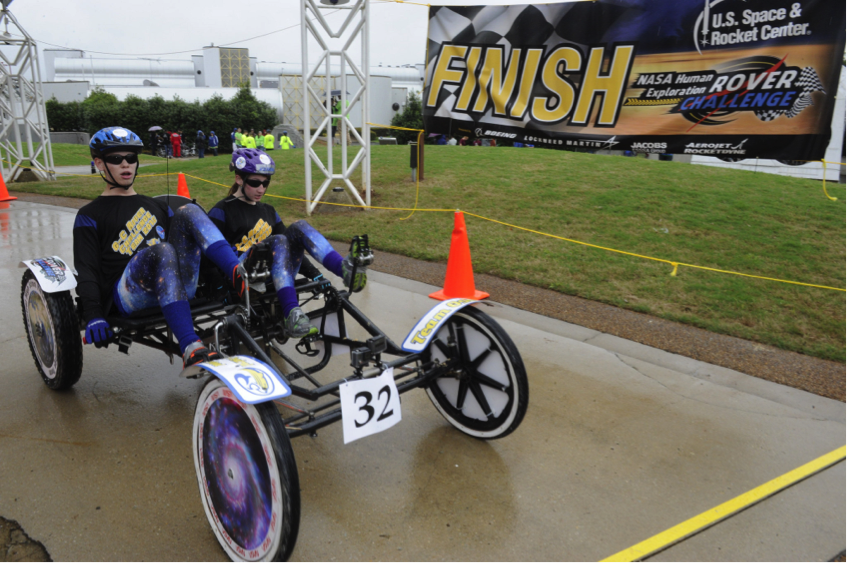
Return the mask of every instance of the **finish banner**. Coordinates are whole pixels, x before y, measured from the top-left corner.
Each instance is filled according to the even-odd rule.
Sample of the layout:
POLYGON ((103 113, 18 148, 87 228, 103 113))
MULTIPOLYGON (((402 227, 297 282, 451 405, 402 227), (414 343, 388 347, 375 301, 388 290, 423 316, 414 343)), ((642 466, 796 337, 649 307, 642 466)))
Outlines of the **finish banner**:
POLYGON ((601 0, 550 4, 498 6, 436 6, 430 7, 426 78, 422 98, 425 127, 429 133, 491 137, 543 147, 584 150, 612 149, 652 153, 695 154, 738 159, 754 157, 799 160, 821 160, 826 149, 845 48, 845 2, 834 0, 601 0))

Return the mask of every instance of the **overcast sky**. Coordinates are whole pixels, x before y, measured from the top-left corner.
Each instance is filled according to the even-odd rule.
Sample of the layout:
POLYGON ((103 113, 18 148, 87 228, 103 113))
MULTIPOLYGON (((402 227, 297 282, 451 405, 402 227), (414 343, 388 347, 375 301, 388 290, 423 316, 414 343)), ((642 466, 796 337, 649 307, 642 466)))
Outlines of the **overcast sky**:
MULTIPOLYGON (((299 1, 293 0, 150 0, 143 2, 109 2, 85 0, 14 0, 9 9, 23 28, 38 42, 39 51, 56 48, 45 43, 83 50, 95 57, 118 58, 119 55, 98 55, 91 51, 115 53, 130 57, 141 56, 175 59, 188 59, 199 52, 162 55, 150 55, 199 49, 212 43, 218 47, 292 26, 289 30, 231 45, 249 48, 251 57, 270 62, 300 62, 299 1)), ((428 7, 371 0, 371 64, 397 65, 423 63, 425 55, 428 7)), ((475 4, 508 4, 506 0, 480 2, 472 0, 439 0, 438 4, 464 5, 475 4)), ((340 11, 326 19, 338 27, 349 11, 340 11)))

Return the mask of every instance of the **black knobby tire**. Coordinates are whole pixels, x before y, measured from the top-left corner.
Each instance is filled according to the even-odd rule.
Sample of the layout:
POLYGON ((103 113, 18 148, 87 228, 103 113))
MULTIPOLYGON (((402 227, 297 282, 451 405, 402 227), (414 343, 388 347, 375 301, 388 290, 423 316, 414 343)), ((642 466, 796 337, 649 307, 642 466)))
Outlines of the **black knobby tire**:
POLYGON ((476 308, 466 307, 452 316, 441 327, 423 354, 424 362, 436 360, 451 367, 448 372, 430 383, 427 392, 434 405, 452 425, 466 434, 483 439, 494 439, 503 437, 514 431, 522 421, 527 409, 529 397, 528 379, 520 354, 511 339, 495 320, 476 308))
POLYGON ((241 403, 220 379, 212 377, 202 389, 195 411, 193 430, 193 452, 201 499, 210 525, 223 550, 233 561, 285 561, 290 557, 298 537, 300 514, 300 493, 298 473, 290 441, 278 412, 272 403, 252 405, 241 403))
POLYGON ((23 320, 31 352, 37 368, 45 384, 52 389, 59 390, 70 388, 80 379, 82 368, 82 342, 77 317, 72 298, 69 291, 49 293, 43 291, 31 270, 26 270, 22 278, 21 301, 23 320))

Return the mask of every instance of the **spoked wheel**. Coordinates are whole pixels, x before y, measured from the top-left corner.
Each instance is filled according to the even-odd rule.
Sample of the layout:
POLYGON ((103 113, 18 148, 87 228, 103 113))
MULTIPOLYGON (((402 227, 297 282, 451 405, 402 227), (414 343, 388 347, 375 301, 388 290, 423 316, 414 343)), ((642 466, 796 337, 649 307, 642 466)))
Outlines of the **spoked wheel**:
POLYGON ((50 293, 44 292, 30 269, 23 274, 21 298, 23 320, 26 330, 31 353, 41 376, 47 386, 55 390, 68 389, 80 379, 82 368, 82 342, 77 318, 69 291, 50 293))
POLYGON ((424 361, 436 360, 446 366, 448 371, 429 385, 427 392, 434 405, 452 425, 469 435, 484 439, 494 439, 508 435, 520 425, 527 409, 529 392, 526 372, 519 352, 505 331, 488 315, 472 307, 466 307, 452 316, 440 329, 424 353, 424 361))
POLYGON ((195 466, 202 500, 208 520, 220 544, 233 561, 283 561, 288 559, 295 545, 299 529, 300 509, 299 479, 290 441, 278 413, 271 403, 251 405, 241 403, 222 381, 213 377, 203 388, 196 407, 193 429, 193 449, 195 466))

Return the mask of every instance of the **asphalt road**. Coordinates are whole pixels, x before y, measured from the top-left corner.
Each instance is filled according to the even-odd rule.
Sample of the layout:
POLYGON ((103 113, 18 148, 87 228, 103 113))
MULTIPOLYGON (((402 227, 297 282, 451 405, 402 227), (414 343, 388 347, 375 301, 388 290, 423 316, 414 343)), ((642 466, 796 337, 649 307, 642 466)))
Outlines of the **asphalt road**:
MULTIPOLYGON (((530 380, 530 406, 521 428, 502 440, 486 442, 467 437, 448 425, 420 390, 403 396, 403 421, 386 432, 344 446, 339 424, 293 442, 302 488, 303 514, 294 560, 598 560, 634 544, 844 445, 845 410, 842 402, 496 302, 484 309, 502 325, 522 354, 530 380)), ((86 347, 82 380, 69 392, 53 393, 41 383, 27 345, 19 307, 20 259, 56 254, 70 259, 73 209, 17 201, 0 210, 0 283, 12 288, 13 298, 0 301, 0 374, 5 385, 0 404, 0 516, 19 525, 18 532, 41 544, 55 560, 220 560, 224 557, 204 517, 191 458, 191 422, 200 382, 178 379, 179 368, 159 352, 134 345, 129 356, 86 347)), ((652 560, 828 560, 845 547, 845 465, 843 461, 654 556, 652 560)), ((436 287, 388 274, 373 271, 368 286, 355 302, 388 334, 399 341, 433 303, 425 296, 436 287)), ((326 373, 327 381, 344 375, 347 360, 342 357, 326 373)))

